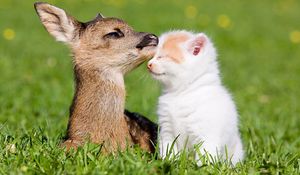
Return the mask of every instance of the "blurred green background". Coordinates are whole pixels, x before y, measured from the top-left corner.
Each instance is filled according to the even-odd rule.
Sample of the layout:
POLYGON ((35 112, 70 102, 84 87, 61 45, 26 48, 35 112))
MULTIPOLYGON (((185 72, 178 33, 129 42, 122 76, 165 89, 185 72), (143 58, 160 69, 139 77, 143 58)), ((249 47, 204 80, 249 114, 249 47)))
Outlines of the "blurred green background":
MULTIPOLYGON (((218 50, 220 67, 224 84, 231 92, 239 109, 240 117, 240 128, 247 155, 246 164, 255 161, 266 159, 274 162, 276 171, 276 162, 299 169, 300 135, 300 103, 300 0, 259 0, 247 1, 229 0, 225 1, 195 0, 151 0, 67 0, 63 1, 55 0, 49 0, 48 2, 64 9, 82 22, 92 19, 99 11, 105 16, 122 18, 138 31, 145 31, 154 33, 158 35, 166 31, 174 29, 184 29, 207 33, 213 40, 218 50)), ((2 138, 1 149, 5 150, 7 143, 7 135, 15 139, 39 127, 49 139, 58 142, 58 138, 65 133, 68 117, 68 111, 73 95, 73 79, 72 64, 67 47, 55 41, 46 31, 41 24, 33 8, 34 0, 0 0, 0 125, 2 138)), ((144 64, 126 76, 127 100, 127 108, 145 115, 156 122, 156 105, 160 89, 159 84, 151 79, 144 64)), ((264 168, 258 165, 257 171, 263 172, 264 168)), ((22 165, 16 163, 16 167, 22 165)))

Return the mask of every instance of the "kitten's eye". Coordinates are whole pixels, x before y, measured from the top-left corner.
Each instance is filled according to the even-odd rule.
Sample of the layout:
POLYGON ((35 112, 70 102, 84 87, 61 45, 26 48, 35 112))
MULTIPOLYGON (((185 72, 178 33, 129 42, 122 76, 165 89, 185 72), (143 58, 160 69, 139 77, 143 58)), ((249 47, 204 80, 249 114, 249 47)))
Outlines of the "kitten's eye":
POLYGON ((102 37, 105 37, 103 38, 117 39, 123 37, 124 37, 124 35, 121 31, 120 29, 115 29, 115 31, 108 33, 102 37))

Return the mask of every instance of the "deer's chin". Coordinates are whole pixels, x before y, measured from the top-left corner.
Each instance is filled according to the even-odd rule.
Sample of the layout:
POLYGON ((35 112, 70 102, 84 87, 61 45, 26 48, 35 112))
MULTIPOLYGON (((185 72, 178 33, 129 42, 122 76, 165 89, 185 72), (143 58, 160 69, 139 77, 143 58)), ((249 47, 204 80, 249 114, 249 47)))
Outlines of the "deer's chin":
POLYGON ((157 47, 153 45, 154 46, 150 45, 145 47, 144 48, 139 50, 140 55, 141 53, 141 57, 142 57, 146 60, 148 60, 153 57, 154 57, 156 50, 157 47))
POLYGON ((145 57, 140 57, 136 58, 134 61, 128 62, 128 63, 127 65, 121 68, 121 70, 124 75, 132 71, 134 71, 132 70, 138 67, 146 61, 145 57))

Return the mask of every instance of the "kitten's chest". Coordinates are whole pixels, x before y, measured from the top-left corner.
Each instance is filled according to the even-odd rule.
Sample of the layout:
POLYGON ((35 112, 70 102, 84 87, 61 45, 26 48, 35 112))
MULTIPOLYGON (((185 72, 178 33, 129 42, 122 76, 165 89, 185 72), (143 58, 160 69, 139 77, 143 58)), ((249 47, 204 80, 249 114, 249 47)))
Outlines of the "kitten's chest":
POLYGON ((186 146, 185 145, 189 147, 190 146, 189 142, 190 138, 190 128, 191 128, 190 124, 186 119, 188 116, 190 112, 187 107, 174 101, 173 102, 169 102, 168 105, 160 106, 159 113, 158 111, 160 127, 161 126, 162 127, 168 128, 172 135, 174 140, 176 137, 176 141, 178 148, 183 148, 186 146))
POLYGON ((163 122, 161 123, 165 122, 172 126, 173 132, 175 136, 175 137, 180 134, 182 136, 187 135, 188 130, 189 126, 190 125, 186 119, 195 111, 195 107, 190 103, 192 103, 191 99, 187 100, 184 98, 177 97, 173 98, 169 97, 170 98, 161 98, 159 102, 159 108, 158 110, 159 120, 163 122))
POLYGON ((158 111, 159 115, 165 116, 169 116, 174 119, 178 119, 186 117, 192 113, 196 108, 196 97, 194 96, 164 96, 159 99, 159 109, 158 111))

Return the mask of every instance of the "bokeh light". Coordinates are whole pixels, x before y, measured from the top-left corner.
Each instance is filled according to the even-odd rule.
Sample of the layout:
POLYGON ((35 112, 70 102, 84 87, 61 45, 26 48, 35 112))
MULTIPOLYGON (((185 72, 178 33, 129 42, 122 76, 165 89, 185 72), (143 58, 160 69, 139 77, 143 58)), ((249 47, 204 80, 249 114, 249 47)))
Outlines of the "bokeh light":
POLYGON ((194 19, 197 15, 198 10, 197 9, 195 6, 191 5, 190 5, 186 7, 185 10, 185 16, 190 19, 194 19))
POLYGON ((230 28, 232 24, 231 20, 230 19, 227 15, 223 14, 221 15, 219 15, 217 19, 217 23, 219 27, 226 29, 230 28))
POLYGON ((10 28, 6 28, 3 32, 3 37, 7 40, 13 40, 15 37, 15 31, 14 30, 10 28))
POLYGON ((300 43, 300 31, 296 30, 291 32, 290 33, 290 40, 291 42, 296 44, 300 43))

